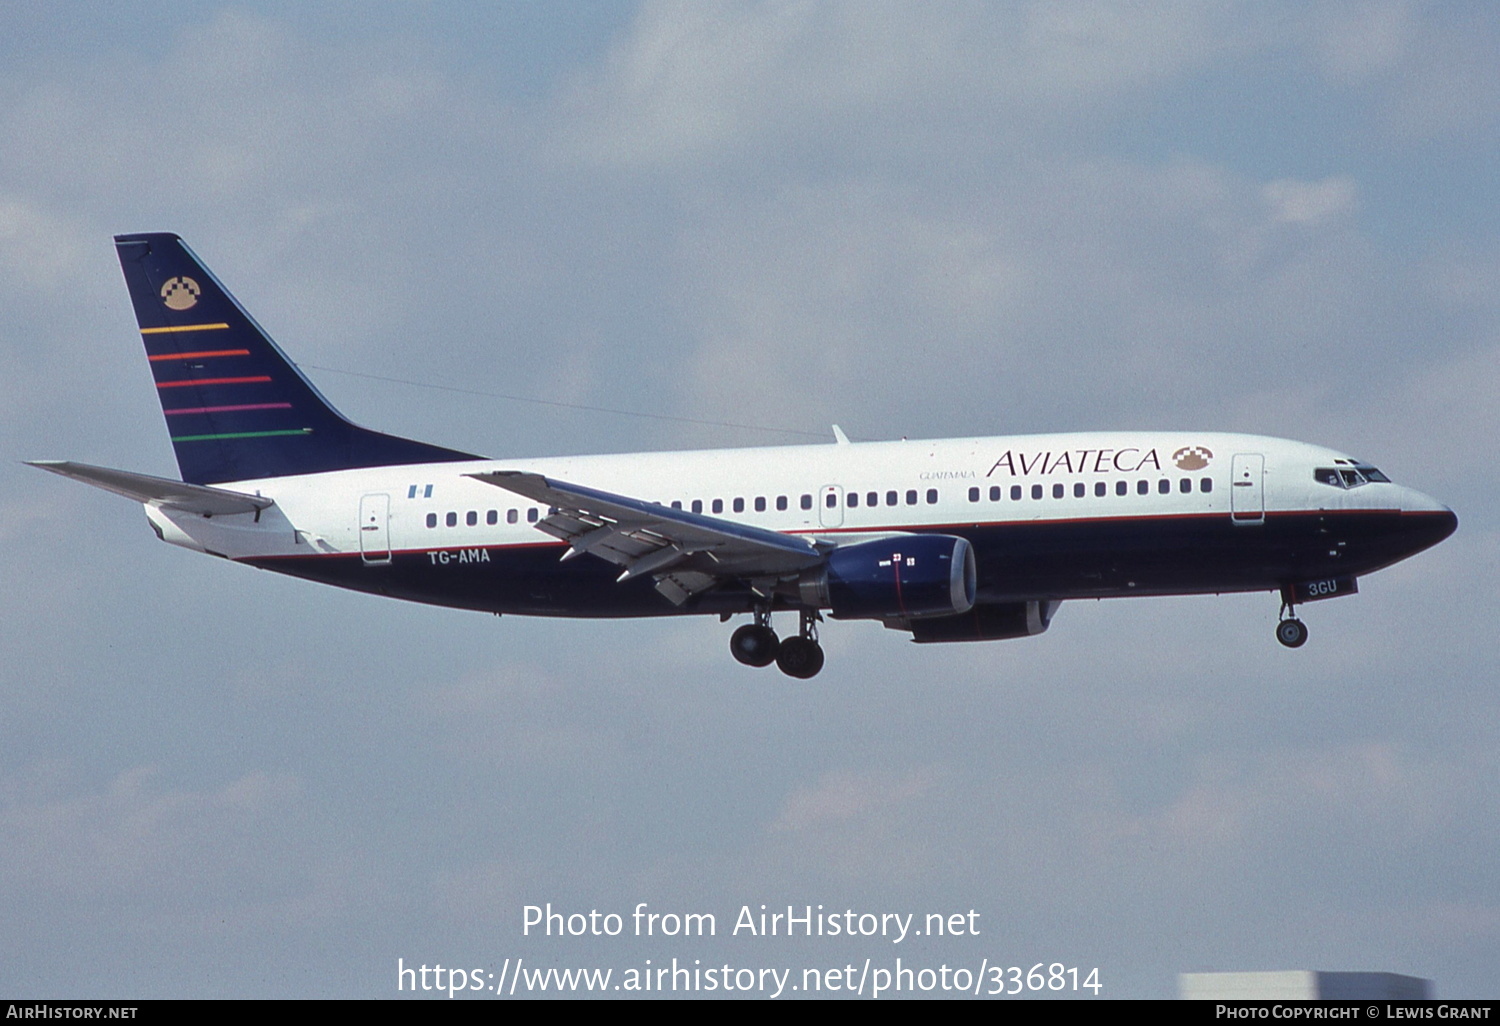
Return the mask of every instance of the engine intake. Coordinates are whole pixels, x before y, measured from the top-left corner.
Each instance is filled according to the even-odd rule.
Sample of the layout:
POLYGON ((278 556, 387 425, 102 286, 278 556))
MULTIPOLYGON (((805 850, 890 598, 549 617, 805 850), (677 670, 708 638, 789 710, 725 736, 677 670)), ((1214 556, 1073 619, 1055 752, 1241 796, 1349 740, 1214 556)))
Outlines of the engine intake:
POLYGON ((834 618, 917 619, 928 617, 945 617, 966 612, 973 606, 976 592, 976 566, 972 548, 963 537, 941 535, 905 535, 836 548, 821 567, 804 573, 797 584, 804 605, 830 609, 834 618))

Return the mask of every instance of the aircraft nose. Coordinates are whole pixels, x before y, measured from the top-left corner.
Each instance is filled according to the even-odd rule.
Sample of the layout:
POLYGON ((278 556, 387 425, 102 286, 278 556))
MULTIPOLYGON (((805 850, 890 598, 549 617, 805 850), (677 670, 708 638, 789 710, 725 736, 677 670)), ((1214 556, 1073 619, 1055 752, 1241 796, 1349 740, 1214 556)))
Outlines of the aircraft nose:
POLYGON ((1421 493, 1408 489, 1402 504, 1402 521, 1407 533, 1420 548, 1427 548, 1440 542, 1454 533, 1458 525, 1458 518, 1453 510, 1440 502, 1421 493))

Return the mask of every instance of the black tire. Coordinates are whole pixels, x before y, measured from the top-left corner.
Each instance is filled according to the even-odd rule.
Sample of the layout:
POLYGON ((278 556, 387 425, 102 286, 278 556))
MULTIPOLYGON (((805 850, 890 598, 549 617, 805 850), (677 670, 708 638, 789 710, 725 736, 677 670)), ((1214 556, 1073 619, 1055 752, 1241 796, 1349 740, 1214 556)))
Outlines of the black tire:
POLYGON ((820 645, 815 641, 800 636, 787 639, 781 643, 776 660, 779 669, 789 676, 800 679, 809 679, 818 674, 824 665, 825 657, 820 645))
POLYGON ((1276 629, 1277 640, 1284 646, 1290 648, 1299 648, 1308 640, 1308 628, 1298 619, 1286 619, 1279 622, 1276 629))
POLYGON ((730 646, 731 652, 735 659, 743 664, 754 667, 766 667, 776 660, 781 645, 775 633, 771 628, 753 624, 744 624, 731 635, 730 646))

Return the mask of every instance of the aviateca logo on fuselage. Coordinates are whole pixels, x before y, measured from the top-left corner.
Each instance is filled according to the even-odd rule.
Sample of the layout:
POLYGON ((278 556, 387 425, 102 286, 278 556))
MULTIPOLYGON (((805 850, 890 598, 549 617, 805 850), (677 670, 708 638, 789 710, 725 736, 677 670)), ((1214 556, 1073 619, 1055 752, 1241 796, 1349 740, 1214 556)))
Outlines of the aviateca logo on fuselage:
MULTIPOLYGON (((990 477, 1001 471, 1007 471, 1011 477, 1026 477, 1064 472, 1070 474, 1137 473, 1145 469, 1162 470, 1161 460, 1155 448, 1126 447, 1119 449, 1104 448, 1055 451, 1051 450, 1031 452, 1008 450, 996 461, 985 476, 990 477)), ((1172 461, 1181 470, 1199 470, 1209 465, 1213 454, 1204 446, 1187 446, 1172 453, 1172 461)))
POLYGON ((163 285, 160 294, 166 306, 175 311, 184 311, 196 305, 202 289, 195 280, 189 277, 182 276, 170 279, 163 285))
POLYGON ((1049 450, 1030 453, 1008 450, 995 462, 986 477, 993 476, 998 470, 1007 470, 1011 476, 1047 475, 1060 471, 1071 473, 1134 473, 1146 467, 1161 470, 1161 464, 1155 448, 1148 450, 1128 447, 1120 449, 1089 449, 1054 451, 1049 450))
POLYGON ((1195 471, 1207 467, 1213 458, 1213 453, 1204 446, 1189 446, 1177 450, 1173 455, 1173 463, 1180 469, 1186 471, 1195 471))

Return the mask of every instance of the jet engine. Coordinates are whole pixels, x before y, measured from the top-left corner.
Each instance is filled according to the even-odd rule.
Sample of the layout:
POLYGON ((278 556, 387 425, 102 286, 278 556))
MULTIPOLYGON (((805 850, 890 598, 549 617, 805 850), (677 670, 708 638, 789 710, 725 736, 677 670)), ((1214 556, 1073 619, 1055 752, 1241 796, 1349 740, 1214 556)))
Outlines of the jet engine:
POLYGON ((966 612, 973 606, 976 592, 976 571, 973 550, 965 538, 942 535, 903 535, 841 547, 831 552, 822 566, 803 573, 798 582, 801 602, 813 608, 830 609, 833 618, 918 619, 926 617, 949 617, 966 612))

